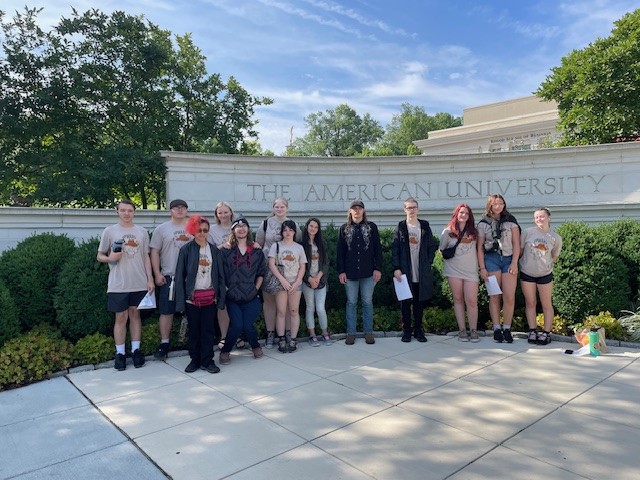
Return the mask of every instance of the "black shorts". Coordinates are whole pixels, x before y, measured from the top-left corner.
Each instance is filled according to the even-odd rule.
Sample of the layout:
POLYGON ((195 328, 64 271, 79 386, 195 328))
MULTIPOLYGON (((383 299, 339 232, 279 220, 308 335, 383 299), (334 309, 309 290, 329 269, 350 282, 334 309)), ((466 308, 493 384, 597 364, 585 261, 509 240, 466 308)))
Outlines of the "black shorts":
POLYGON ((146 289, 145 291, 131 292, 108 293, 108 300, 107 305, 108 311, 116 313, 126 311, 129 307, 138 306, 147 293, 146 289))
POLYGON ((532 283, 535 283, 539 285, 548 284, 553 282, 553 274, 551 273, 542 277, 535 277, 529 276, 521 271, 520 276, 521 281, 532 283))
POLYGON ((171 281, 171 276, 165 276, 165 284, 156 288, 157 295, 158 300, 157 304, 158 306, 158 313, 161 315, 170 315, 175 314, 175 299, 171 301, 169 299, 169 293, 171 281))

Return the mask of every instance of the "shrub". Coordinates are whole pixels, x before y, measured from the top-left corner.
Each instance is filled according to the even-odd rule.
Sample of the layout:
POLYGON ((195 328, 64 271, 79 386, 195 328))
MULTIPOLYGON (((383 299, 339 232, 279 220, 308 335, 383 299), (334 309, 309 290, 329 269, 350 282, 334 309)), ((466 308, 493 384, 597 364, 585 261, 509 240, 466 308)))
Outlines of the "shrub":
POLYGON ((9 291, 2 281, 0 279, 0 347, 13 338, 19 335, 20 331, 19 312, 11 296, 9 291))
MULTIPOLYGON (((561 335, 567 335, 568 331, 567 328, 567 324, 566 320, 557 315, 552 319, 552 325, 551 332, 561 335)), ((544 328, 544 314, 538 314, 536 318, 536 322, 539 328, 544 328)))
POLYGON ((563 239, 563 251, 554 270, 554 285, 553 300, 559 314, 572 323, 580 322, 585 316, 604 310, 619 312, 628 304, 629 295, 628 270, 619 256, 606 245, 604 245, 596 233, 596 229, 581 223, 571 222, 562 225, 558 230, 563 239))
POLYGON ((113 338, 98 332, 83 337, 74 345, 74 359, 75 363, 80 365, 93 364, 98 364, 113 358, 114 354, 114 342, 113 338))
POLYGON ((99 239, 94 238, 79 245, 71 255, 59 274, 54 296, 54 304, 57 315, 57 322, 60 326, 63 336, 73 341, 96 332, 108 334, 112 331, 114 322, 113 315, 107 311, 107 294, 108 266, 95 260, 99 239))
POLYGON ((452 331, 458 331, 458 327, 455 315, 452 309, 441 309, 437 307, 430 307, 425 309, 423 319, 423 328, 426 332, 438 334, 445 334, 452 331))
POLYGON ((635 312, 631 311, 623 310, 621 313, 623 314, 618 320, 623 327, 629 334, 629 340, 636 342, 640 341, 640 307, 635 312))
POLYGON ((591 315, 585 318, 583 322, 574 326, 576 332, 586 328, 589 329, 595 327, 603 327, 607 338, 615 340, 626 340, 628 336, 627 332, 618 320, 612 316, 612 315, 609 311, 599 312, 599 315, 591 315))
POLYGON ((25 334, 8 341, 0 350, 0 390, 21 385, 46 378, 54 372, 68 368, 71 364, 73 349, 72 344, 63 339, 50 328, 45 325, 37 327, 25 334))
POLYGON ((622 219, 606 224, 602 224, 597 227, 597 233, 600 241, 606 250, 617 254, 628 268, 628 274, 626 278, 629 284, 629 292, 637 292, 639 288, 640 268, 640 221, 627 218, 622 219))
POLYGON ((40 323, 53 322, 55 318, 55 313, 53 305, 53 293, 56 285, 58 273, 75 249, 73 241, 64 235, 56 235, 49 233, 44 233, 26 238, 14 248, 6 251, 0 257, 0 277, 8 288, 18 308, 20 321, 24 331, 40 323))
POLYGON ((402 321, 400 309, 399 310, 399 304, 395 306, 374 307, 373 322, 373 327, 374 331, 398 331, 402 330, 402 321))

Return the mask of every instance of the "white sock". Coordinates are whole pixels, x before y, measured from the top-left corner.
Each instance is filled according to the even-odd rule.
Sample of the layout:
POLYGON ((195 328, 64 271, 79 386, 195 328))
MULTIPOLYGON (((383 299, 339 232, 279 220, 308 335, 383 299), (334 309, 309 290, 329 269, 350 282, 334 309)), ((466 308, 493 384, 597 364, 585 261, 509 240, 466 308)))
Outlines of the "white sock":
POLYGON ((134 352, 134 351, 139 349, 141 341, 132 341, 131 344, 131 351, 134 352))
POLYGON ((497 324, 499 325, 494 325, 494 332, 495 330, 499 330, 501 329, 501 325, 497 324))
POLYGON ((510 330, 511 325, 504 325, 504 330, 510 330))
POLYGON ((170 343, 170 339, 169 338, 165 339, 163 338, 161 341, 161 343, 168 343, 166 344, 170 343))
POLYGON ((123 344, 119 345, 116 345, 116 353, 119 354, 125 354, 125 345, 123 344))

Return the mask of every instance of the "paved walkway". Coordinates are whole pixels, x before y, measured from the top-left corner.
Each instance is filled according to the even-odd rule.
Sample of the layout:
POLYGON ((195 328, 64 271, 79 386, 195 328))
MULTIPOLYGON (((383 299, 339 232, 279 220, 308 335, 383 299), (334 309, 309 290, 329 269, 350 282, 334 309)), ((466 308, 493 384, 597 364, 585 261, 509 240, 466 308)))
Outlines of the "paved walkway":
POLYGON ((354 347, 341 342, 316 348, 301 344, 300 351, 289 355, 267 350, 264 359, 253 360, 250 350, 232 353, 232 362, 215 376, 203 371, 185 375, 188 356, 171 356, 166 363, 150 361, 144 368, 119 372, 108 368, 76 373, 0 394, 0 478, 162 479, 370 479, 638 479, 638 442, 640 435, 640 351, 612 347, 610 354, 596 358, 562 354, 569 344, 555 343, 542 347, 529 345, 523 338, 500 346, 487 337, 477 344, 463 343, 452 337, 429 336, 429 343, 403 343, 397 338, 379 338, 372 347, 359 338, 354 347))

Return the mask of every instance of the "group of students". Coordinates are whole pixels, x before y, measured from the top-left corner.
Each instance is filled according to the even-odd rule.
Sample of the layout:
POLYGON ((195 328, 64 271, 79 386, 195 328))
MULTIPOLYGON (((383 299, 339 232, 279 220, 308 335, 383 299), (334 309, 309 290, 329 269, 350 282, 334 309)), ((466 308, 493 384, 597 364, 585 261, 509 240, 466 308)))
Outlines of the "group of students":
MULTIPOLYGON (((193 372, 200 368, 214 374, 220 371, 214 360, 214 347, 218 341, 220 364, 230 364, 232 349, 248 343, 256 359, 264 356, 254 324, 262 308, 267 333, 265 348, 276 348, 283 353, 296 352, 300 322, 299 303, 303 294, 306 306, 305 318, 311 346, 332 345, 325 306, 329 260, 320 220, 311 217, 302 229, 288 217, 288 201, 279 197, 272 203, 272 215, 259 224, 254 237, 246 218, 236 217, 230 204, 221 201, 214 209, 215 223, 200 215, 189 215, 187 202, 177 198, 169 204, 171 219, 156 228, 150 240, 145 229, 134 224, 135 205, 127 199, 117 204, 118 224, 105 228, 98 248, 97 261, 109 264, 108 310, 115 313, 114 336, 116 351, 114 367, 118 370, 126 369, 125 337, 128 320, 133 366, 141 368, 145 360, 140 348, 141 323, 138 305, 146 294, 157 290, 161 342, 153 357, 165 360, 170 349, 169 337, 175 312, 185 312, 188 325, 188 348, 191 361, 184 371, 193 372), (316 335, 315 316, 322 334, 316 335)), ((428 221, 419 218, 418 201, 409 197, 403 205, 406 218, 395 228, 392 243, 393 276, 398 282, 405 274, 413 297, 401 302, 403 330, 401 341, 428 341, 422 328, 423 311, 434 291, 432 264, 438 248, 445 253, 444 272, 451 286, 460 341, 479 341, 477 330, 478 311, 477 302, 479 278, 485 281, 493 275, 503 294, 490 296, 490 310, 496 342, 513 342, 510 329, 514 306, 518 269, 525 298, 530 343, 548 344, 553 313, 551 304, 552 270, 563 241, 549 226, 550 214, 546 208, 534 212, 535 226, 522 233, 501 195, 490 195, 484 217, 476 226, 471 208, 465 204, 457 206, 437 245, 428 221), (545 321, 543 332, 536 331, 536 291, 541 300, 545 321)), ((357 307, 360 302, 365 343, 375 344, 373 332, 373 292, 382 275, 382 248, 377 225, 367 219, 364 203, 357 199, 349 205, 346 223, 339 228, 336 263, 339 279, 346 292, 346 345, 356 343, 357 307)))
POLYGON ((487 283, 493 276, 501 293, 489 295, 489 311, 493 326, 493 337, 496 342, 513 343, 511 327, 514 312, 517 281, 519 272, 521 288, 525 299, 525 313, 529 329, 528 343, 545 345, 551 342, 551 329, 554 313, 552 304, 553 266, 560 254, 563 239, 550 227, 550 212, 546 207, 534 211, 534 226, 522 231, 514 216, 509 213, 503 195, 495 194, 488 197, 483 217, 476 225, 472 211, 468 204, 460 204, 455 208, 451 218, 440 239, 440 248, 443 252, 448 248, 454 247, 455 252, 452 257, 444 260, 444 274, 448 279, 453 296, 454 310, 459 329, 459 340, 479 342, 477 330, 478 310, 477 302, 479 278, 487 283), (543 330, 539 331, 536 321, 536 310, 538 297, 541 304, 544 318, 543 330), (465 317, 469 325, 469 332, 466 328, 465 317))

